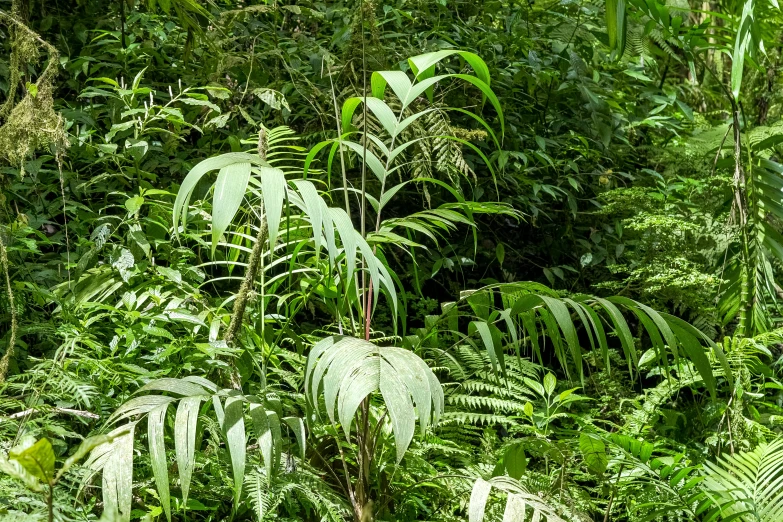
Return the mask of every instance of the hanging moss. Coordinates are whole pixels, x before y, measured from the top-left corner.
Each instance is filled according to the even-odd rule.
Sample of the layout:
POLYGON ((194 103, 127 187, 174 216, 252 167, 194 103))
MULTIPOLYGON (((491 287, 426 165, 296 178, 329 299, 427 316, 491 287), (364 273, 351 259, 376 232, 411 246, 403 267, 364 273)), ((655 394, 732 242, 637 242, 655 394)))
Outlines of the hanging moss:
POLYGON ((63 118, 54 109, 52 81, 56 75, 60 55, 55 48, 43 40, 15 16, 19 11, 16 3, 11 15, 0 11, 0 23, 4 23, 12 29, 12 33, 8 97, 0 107, 0 160, 15 165, 23 166, 24 160, 37 150, 53 145, 61 150, 67 146, 67 142, 63 118), (31 67, 39 65, 41 56, 41 47, 48 55, 48 62, 35 83, 22 84, 25 72, 31 67), (18 93, 23 89, 24 93, 17 104, 18 93))

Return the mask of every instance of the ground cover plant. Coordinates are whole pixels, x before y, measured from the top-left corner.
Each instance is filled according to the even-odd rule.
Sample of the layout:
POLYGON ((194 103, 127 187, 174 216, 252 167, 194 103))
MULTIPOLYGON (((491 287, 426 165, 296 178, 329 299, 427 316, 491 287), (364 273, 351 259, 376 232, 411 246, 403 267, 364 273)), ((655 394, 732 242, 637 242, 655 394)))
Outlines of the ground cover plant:
POLYGON ((782 521, 783 517, 783 291, 777 282, 783 269, 782 65, 783 15, 776 1, 708 2, 629 0, 486 1, 458 0, 0 0, 0 522, 69 521, 567 521, 782 521))

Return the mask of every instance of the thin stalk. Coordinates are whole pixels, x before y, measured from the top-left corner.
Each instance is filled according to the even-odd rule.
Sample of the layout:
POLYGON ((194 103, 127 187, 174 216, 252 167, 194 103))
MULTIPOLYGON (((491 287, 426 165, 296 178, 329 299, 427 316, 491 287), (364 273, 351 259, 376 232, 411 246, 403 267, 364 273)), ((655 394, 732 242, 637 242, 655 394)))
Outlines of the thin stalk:
POLYGON ((737 223, 740 229, 743 264, 741 268, 739 321, 737 329, 737 335, 742 336, 752 335, 752 327, 755 296, 755 285, 752 284, 751 279, 755 280, 755 262, 750 258, 753 249, 749 232, 749 214, 748 209, 747 178, 743 167, 740 122, 740 114, 734 103, 734 108, 732 112, 733 120, 734 150, 734 207, 736 211, 737 223))
MULTIPOLYGON (((366 156, 368 144, 367 139, 367 91, 366 68, 366 53, 364 35, 364 23, 365 25, 364 10, 365 5, 363 0, 360 5, 360 22, 362 53, 362 94, 363 98, 362 123, 363 127, 362 134, 362 150, 361 189, 361 204, 360 229, 362 237, 366 237, 366 156)), ((371 303, 370 299, 371 291, 367 292, 366 275, 363 270, 361 275, 362 291, 366 293, 364 310, 365 320, 365 339, 369 341, 370 319, 371 321, 370 313, 371 303)))
POLYGON ((603 522, 609 522, 609 517, 613 503, 617 490, 618 484, 622 473, 624 469, 624 464, 622 464, 618 471, 617 480, 616 480, 611 493, 603 520, 603 522))
POLYGON ((121 46, 124 51, 126 48, 125 24, 126 20, 125 5, 125 0, 119 0, 120 4, 120 12, 121 46))
MULTIPOLYGON (((340 161, 342 177, 342 181, 344 194, 344 200, 346 213, 350 216, 350 207, 348 185, 347 175, 342 144, 339 144, 340 161)), ((342 135, 341 120, 331 71, 329 70, 327 74, 330 80, 330 85, 337 129, 339 139, 341 140, 342 135)))
POLYGON ((48 517, 47 515, 48 522, 54 522, 53 494, 53 485, 49 483, 49 491, 47 497, 47 503, 48 517))
MULTIPOLYGON (((741 107, 731 91, 726 86, 718 75, 702 60, 694 56, 713 77, 731 105, 734 146, 734 199, 733 206, 736 211, 737 222, 740 228, 742 256, 742 262, 740 278, 740 302, 738 323, 736 335, 741 336, 749 336, 753 334, 753 321, 756 297, 756 265, 755 240, 751 235, 755 221, 755 215, 749 212, 752 184, 743 167, 740 119, 740 113, 741 107)), ((751 164, 750 159, 750 150, 748 150, 749 168, 751 164)))
MULTIPOLYGON (((370 467, 368 446, 370 437, 369 414, 369 401, 366 397, 361 403, 362 421, 361 432, 357 436, 359 452, 359 474, 354 509, 357 522, 362 522, 366 518, 373 520, 368 496, 369 472, 370 467)), ((363 130, 361 184, 361 237, 366 238, 366 175, 367 167, 366 163, 367 147, 367 75, 366 52, 364 33, 365 18, 364 14, 365 4, 363 0, 360 4, 360 22, 362 53, 362 89, 363 103, 362 120, 363 130)), ((365 340, 369 340, 370 334, 371 312, 372 300, 371 302, 372 289, 366 287, 366 275, 363 269, 362 274, 362 290, 367 292, 364 310, 365 328, 365 340)))
POLYGON ((8 297, 11 321, 8 346, 0 362, 0 383, 4 382, 6 377, 11 358, 14 355, 16 339, 18 331, 18 324, 17 311, 10 276, 10 268, 8 259, 6 245, 0 232, 0 264, 5 275, 6 290, 8 297))

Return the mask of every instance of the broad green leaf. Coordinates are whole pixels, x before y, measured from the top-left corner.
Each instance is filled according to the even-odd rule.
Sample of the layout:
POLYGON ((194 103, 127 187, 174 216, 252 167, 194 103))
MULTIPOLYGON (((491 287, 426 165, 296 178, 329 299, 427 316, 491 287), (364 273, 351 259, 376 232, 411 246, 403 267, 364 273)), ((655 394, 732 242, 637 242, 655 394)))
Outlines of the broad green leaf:
POLYGON ((23 449, 12 449, 9 453, 9 459, 17 462, 30 474, 46 484, 51 484, 55 476, 54 470, 55 462, 55 457, 53 449, 48 439, 42 438, 30 446, 23 449))
POLYGON ((504 456, 504 465, 509 476, 515 479, 519 480, 527 469, 527 458, 522 444, 516 444, 507 450, 504 456))
POLYGON ((219 170, 236 163, 250 163, 254 165, 263 166, 267 164, 256 155, 239 152, 225 154, 204 160, 193 167, 185 178, 177 194, 173 209, 174 234, 177 235, 179 226, 181 221, 184 228, 190 198, 198 182, 208 173, 215 170, 219 170))
POLYGON ((9 460, 4 456, 0 454, 0 472, 4 473, 14 479, 23 483, 26 488, 33 492, 42 493, 48 489, 48 485, 45 485, 23 467, 19 462, 9 460))
POLYGON ((599 475, 603 474, 608 465, 608 459, 604 442, 598 436, 585 432, 581 432, 579 438, 579 447, 582 454, 589 469, 593 472, 599 475))
POLYGON ((535 392, 542 397, 546 396, 545 388, 541 385, 543 384, 526 377, 522 379, 526 385, 535 392))
POLYGON ((151 466, 162 508, 168 521, 171 522, 171 512, 169 482, 168 469, 168 464, 166 456, 164 431, 166 415, 168 410, 168 404, 164 404, 149 413, 148 418, 148 437, 151 466))
POLYGON ((276 443, 271 430, 266 409, 263 404, 251 402, 249 408, 249 413, 253 424, 263 463, 266 469, 266 473, 268 477, 272 477, 274 468, 273 456, 274 446, 276 443))
POLYGON ((213 257, 218 242, 234 218, 244 198, 251 172, 251 164, 247 162, 240 162, 228 165, 220 169, 214 189, 212 216, 212 235, 211 252, 213 257))
POLYGON ((384 99, 385 88, 388 85, 401 102, 405 101, 411 88, 411 82, 407 74, 401 71, 377 71, 372 73, 371 80, 371 87, 373 96, 380 99, 384 99))
POLYGON ((224 412, 225 412, 223 428, 231 461, 233 478, 234 478, 234 505, 238 507, 241 494, 245 473, 246 451, 246 441, 244 421, 244 403, 242 398, 236 391, 237 395, 231 395, 226 398, 224 412))
POLYGON ((174 432, 175 451, 181 486, 183 503, 187 503, 190 484, 195 463, 195 452, 196 430, 200 405, 203 398, 196 396, 181 399, 176 412, 174 432))
POLYGON ((338 418, 347 435, 356 412, 363 399, 379 390, 388 410, 394 436, 398 460, 402 458, 412 438, 416 410, 423 430, 431 422, 438 419, 443 409, 444 401, 443 391, 435 375, 419 357, 403 348, 391 347, 380 348, 364 340, 347 337, 329 337, 315 344, 311 350, 305 371, 305 388, 310 402, 318 412, 319 396, 322 392, 327 413, 333 424, 338 418))
POLYGON ((306 439, 305 425, 302 417, 285 417, 281 420, 285 422, 294 434, 299 447, 300 458, 305 459, 306 439))
POLYGON ((473 486, 469 502, 468 513, 469 522, 483 522, 484 518, 485 509, 492 485, 488 482, 480 478, 476 480, 473 486))
POLYGON ((111 443, 113 438, 107 435, 97 435, 84 439, 75 452, 67 458, 60 469, 57 474, 58 479, 62 476, 92 451, 100 446, 111 443))
POLYGON ((511 493, 508 497, 503 517, 503 522, 514 522, 526 520, 526 504, 523 496, 511 493))
POLYGON ((383 181, 386 177, 387 173, 383 163, 378 158, 371 150, 365 150, 360 144, 346 140, 340 141, 340 143, 352 150, 357 154, 360 159, 366 159, 367 165, 375 175, 379 181, 383 181))
POLYGON ((546 392, 547 396, 551 396, 555 389, 557 381, 556 377, 550 372, 545 375, 543 383, 544 388, 546 392))
POLYGON ((268 168, 264 167, 260 169, 265 216, 270 247, 271 249, 275 244, 277 239, 284 205, 286 196, 286 182, 284 174, 282 170, 275 168, 268 168))
POLYGON ((221 112, 220 107, 205 99, 199 99, 191 97, 183 97, 178 100, 185 104, 190 105, 200 106, 207 107, 212 111, 217 112, 219 115, 221 112))
POLYGON ((109 446, 103 466, 102 489, 104 505, 104 511, 118 513, 121 521, 126 522, 130 520, 131 512, 133 485, 133 455, 135 423, 131 423, 126 426, 120 427, 123 431, 122 435, 116 436, 109 446))
POLYGON ((380 360, 380 391, 383 397, 392 423, 397 454, 397 464, 401 461, 413 437, 415 429, 415 415, 414 406, 410 396, 410 392, 397 374, 397 370, 384 360, 380 360))
POLYGON ((148 413, 156 408, 174 401, 174 398, 160 395, 145 395, 132 398, 126 402, 115 411, 109 419, 109 423, 116 422, 133 416, 142 415, 148 413))
POLYGON ((207 396, 211 394, 201 385, 184 379, 163 378, 151 381, 138 390, 138 393, 149 391, 160 391, 173 393, 182 396, 207 396))
POLYGON ((740 21, 740 25, 736 35, 732 57, 731 82, 731 91, 736 101, 739 97, 743 76, 745 55, 749 50, 752 39, 752 30, 754 23, 754 0, 746 0, 744 4, 740 21))
POLYGON ((626 33, 625 0, 606 0, 606 17, 607 31, 609 39, 609 45, 612 50, 616 51, 618 60, 623 54, 625 49, 626 33))

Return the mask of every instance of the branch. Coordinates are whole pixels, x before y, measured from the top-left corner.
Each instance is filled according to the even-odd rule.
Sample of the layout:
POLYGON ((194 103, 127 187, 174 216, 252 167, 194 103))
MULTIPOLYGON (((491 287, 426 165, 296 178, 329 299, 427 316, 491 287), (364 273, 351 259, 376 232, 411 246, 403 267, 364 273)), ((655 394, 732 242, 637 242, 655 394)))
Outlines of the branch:
MULTIPOLYGON (((95 420, 100 419, 99 415, 91 412, 67 408, 61 408, 55 407, 51 410, 56 413, 73 415, 78 417, 87 418, 95 420)), ((40 408, 32 408, 12 414, 5 418, 5 420, 12 420, 25 417, 42 411, 40 408)))

